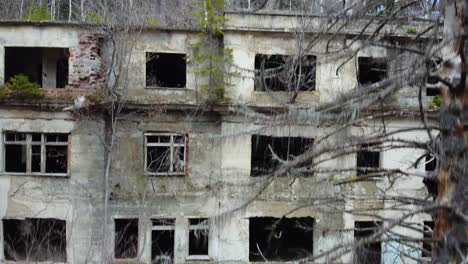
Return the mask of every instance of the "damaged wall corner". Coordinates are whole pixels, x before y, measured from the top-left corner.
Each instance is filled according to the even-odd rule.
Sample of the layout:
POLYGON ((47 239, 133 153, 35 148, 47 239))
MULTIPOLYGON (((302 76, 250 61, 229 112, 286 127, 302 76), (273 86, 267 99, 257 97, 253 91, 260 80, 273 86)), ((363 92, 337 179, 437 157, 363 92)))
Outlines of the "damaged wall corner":
POLYGON ((98 84, 104 82, 101 57, 101 38, 96 34, 89 35, 81 34, 79 38, 79 46, 75 48, 70 48, 69 69, 69 85, 75 88, 87 89, 95 87, 98 84))

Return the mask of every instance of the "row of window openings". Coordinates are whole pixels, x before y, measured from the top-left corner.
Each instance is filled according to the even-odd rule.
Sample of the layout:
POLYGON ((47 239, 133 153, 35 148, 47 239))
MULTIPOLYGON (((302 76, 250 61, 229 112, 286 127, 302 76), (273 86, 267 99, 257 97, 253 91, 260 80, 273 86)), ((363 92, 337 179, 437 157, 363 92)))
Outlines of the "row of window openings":
MULTIPOLYGON (((29 80, 47 88, 57 87, 62 88, 68 85, 69 64, 69 50, 62 48, 5 47, 5 79, 8 80, 19 73, 28 76, 29 80)), ((255 59, 255 78, 254 91, 315 91, 316 75, 316 56, 308 55, 299 58, 289 55, 274 55, 256 54, 255 59)), ((146 53, 146 88, 185 88, 187 71, 186 62, 186 54, 176 53, 146 53)), ((363 85, 378 82, 387 77, 388 66, 386 58, 358 57, 358 82, 363 85)), ((427 96, 434 96, 439 94, 439 89, 426 88, 427 96)), ((428 83, 435 82, 429 78, 428 83)))
MULTIPOLYGON (((68 173, 69 134, 20 133, 12 132, 5 132, 4 137, 5 165, 5 171, 13 173, 52 173, 64 174, 68 173)), ((277 137, 258 135, 252 135, 251 140, 251 176, 257 176, 266 175, 274 171, 280 165, 278 158, 286 161, 291 160, 304 153, 313 143, 313 139, 300 137, 277 137)), ((184 175, 186 171, 186 135, 165 133, 167 134, 145 134, 145 163, 146 173, 152 175, 184 175)), ((361 175, 377 171, 380 167, 380 155, 379 146, 374 144, 366 144, 361 146, 361 150, 357 152, 357 174, 361 175)), ((433 171, 436 167, 436 160, 433 156, 427 155, 425 165, 426 171, 433 171)))
MULTIPOLYGON (((313 237, 314 219, 309 217, 294 218, 254 217, 249 219, 249 261, 292 261, 313 255, 313 237)), ((4 255, 6 260, 19 261, 43 261, 66 262, 66 224, 65 220, 30 218, 23 220, 3 219, 4 255)), ((175 233, 175 219, 155 219, 152 224, 151 239, 151 263, 173 263, 174 257, 175 233)), ((115 259, 132 259, 138 256, 138 219, 115 219, 114 255, 115 259)), ((208 258, 209 252, 209 220, 205 218, 189 219, 188 248, 188 257, 208 258)), ((381 241, 367 243, 357 249, 355 253, 354 262, 364 264, 381 263, 381 241)), ((354 240, 364 239, 374 235, 382 225, 382 222, 362 221, 355 221, 354 240)), ((434 225, 432 221, 424 222, 423 232, 422 257, 430 257, 432 250, 432 232, 434 225)))

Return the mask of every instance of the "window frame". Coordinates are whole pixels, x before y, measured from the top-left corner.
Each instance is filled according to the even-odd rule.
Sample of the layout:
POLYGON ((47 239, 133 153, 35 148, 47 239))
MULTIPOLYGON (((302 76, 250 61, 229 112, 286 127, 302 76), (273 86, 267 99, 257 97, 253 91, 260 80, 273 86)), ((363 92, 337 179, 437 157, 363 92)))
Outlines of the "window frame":
MULTIPOLYGON (((115 217, 112 222, 113 228, 113 239, 112 237, 113 245, 113 249, 112 247, 113 252, 112 257, 115 261, 119 262, 129 260, 133 260, 137 259, 140 252, 140 234, 141 230, 140 225, 140 219, 136 217, 115 217), (124 235, 122 234, 118 234, 117 232, 117 221, 128 221, 127 226, 127 227, 131 225, 131 222, 135 221, 137 229, 136 248, 135 256, 126 257, 122 257, 116 256, 117 254, 116 247, 118 246, 116 242, 117 238, 118 235, 124 235)), ((122 233, 126 232, 125 228, 122 233)), ((119 239, 123 239, 125 237, 123 237, 119 239)))
POLYGON ((150 238, 151 244, 151 261, 153 261, 153 253, 152 249, 153 243, 153 231, 173 231, 174 241, 173 246, 172 244, 173 249, 172 256, 172 260, 174 263, 175 253, 175 247, 176 227, 176 218, 152 218, 151 221, 152 226, 151 227, 151 234, 150 238), (172 224, 163 225, 159 224, 155 224, 156 221, 162 221, 160 220, 172 221, 172 224))
POLYGON ((53 132, 48 133, 40 132, 30 132, 8 131, 3 131, 2 134, 3 139, 2 142, 3 149, 2 166, 2 170, 1 174, 12 175, 16 175, 23 176, 21 175, 41 176, 70 177, 70 167, 71 161, 70 157, 71 147, 71 133, 53 132), (46 150, 48 146, 67 146, 67 169, 66 173, 50 173, 46 172, 47 154, 46 150), (6 145, 17 145, 26 146, 26 172, 10 172, 6 171, 6 145), (40 155, 40 172, 32 172, 32 146, 41 146, 40 155), (67 136, 67 142, 47 142, 46 137, 48 135, 60 135, 67 136), (25 134, 26 138, 22 141, 8 141, 6 135, 10 133, 13 134, 25 134), (32 141, 33 134, 40 134, 41 137, 41 141, 32 141))
POLYGON ((365 143, 360 145, 359 148, 356 153, 356 176, 359 177, 365 177, 371 174, 377 173, 381 171, 383 169, 382 166, 382 157, 383 153, 382 148, 382 143, 377 142, 379 143, 365 143), (378 160, 378 166, 376 167, 364 167, 358 166, 359 156, 368 154, 369 153, 376 153, 379 155, 378 160))
POLYGON ((145 58, 144 85, 145 89, 154 90, 178 90, 183 91, 187 90, 188 72, 188 64, 186 60, 185 63, 185 83, 183 87, 160 86, 154 85, 148 85, 148 62, 150 61, 160 54, 172 55, 176 56, 177 55, 181 55, 185 57, 185 58, 189 55, 185 52, 181 51, 173 51, 169 52, 165 51, 145 51, 145 58), (153 56, 153 58, 149 60, 148 58, 149 56, 153 56))
POLYGON ((209 218, 205 218, 201 217, 199 218, 193 217, 195 218, 189 218, 187 222, 188 226, 187 233, 187 243, 186 260, 210 260, 210 245, 209 241, 210 235, 210 222, 209 218), (190 232, 193 230, 207 230, 207 254, 205 255, 191 255, 190 252, 190 232), (206 222, 206 224, 194 224, 196 225, 190 224, 191 220, 202 220, 206 222))
POLYGON ((179 133, 159 132, 161 133, 155 132, 149 132, 144 134, 144 171, 145 175, 152 176, 186 176, 188 171, 187 169, 188 165, 188 134, 179 133), (148 169, 148 147, 170 147, 170 168, 168 172, 150 172, 148 169), (173 152, 173 147, 181 147, 184 146, 184 168, 183 172, 174 172, 173 152), (170 136, 170 143, 148 143, 148 136, 170 136), (177 143, 174 145, 174 136, 183 136, 184 140, 184 144, 177 143))

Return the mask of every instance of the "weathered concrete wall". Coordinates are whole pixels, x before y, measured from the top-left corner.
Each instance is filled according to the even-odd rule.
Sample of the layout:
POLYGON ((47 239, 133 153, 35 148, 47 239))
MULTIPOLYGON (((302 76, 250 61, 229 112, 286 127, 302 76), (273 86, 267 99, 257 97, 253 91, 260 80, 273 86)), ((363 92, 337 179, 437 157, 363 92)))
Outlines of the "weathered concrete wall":
MULTIPOLYGON (((0 125, 2 133, 0 140, 3 142, 3 131, 54 133, 71 133, 71 145, 69 154, 70 164, 70 177, 33 176, 25 174, 21 176, 12 176, 4 172, 2 161, 0 172, 0 187, 1 191, 0 214, 0 219, 21 219, 34 217, 41 218, 55 218, 67 221, 67 259, 69 263, 84 263, 86 257, 95 258, 97 249, 90 246, 92 242, 99 237, 100 229, 100 206, 102 194, 102 179, 104 164, 104 150, 102 145, 96 144, 102 136, 103 124, 98 121, 91 121, 77 120, 69 114, 32 111, 12 110, 0 110, 0 125)), ((3 255, 3 232, 0 232, 0 247, 3 255)), ((3 143, 0 148, 0 160, 4 160, 3 143)), ((0 260, 4 260, 1 255, 0 260)))

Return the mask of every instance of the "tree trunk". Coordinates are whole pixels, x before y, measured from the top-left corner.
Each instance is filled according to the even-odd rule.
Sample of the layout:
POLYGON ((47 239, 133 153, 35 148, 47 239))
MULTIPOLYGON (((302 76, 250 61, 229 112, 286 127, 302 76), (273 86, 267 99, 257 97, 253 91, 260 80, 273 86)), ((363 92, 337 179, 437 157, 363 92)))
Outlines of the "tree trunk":
POLYGON ((466 220, 468 213, 468 160, 466 148, 468 144, 468 134, 464 129, 464 123, 468 121, 468 102, 463 102, 468 96, 466 88, 465 33, 467 26, 465 22, 465 15, 468 19, 468 0, 446 0, 445 6, 443 39, 444 45, 442 52, 443 63, 438 75, 443 82, 440 87, 445 100, 440 113, 440 131, 439 154, 440 166, 438 178, 438 189, 437 200, 441 207, 435 214, 435 224, 434 235, 435 243, 433 255, 433 263, 460 263, 468 254, 468 226, 466 220))

